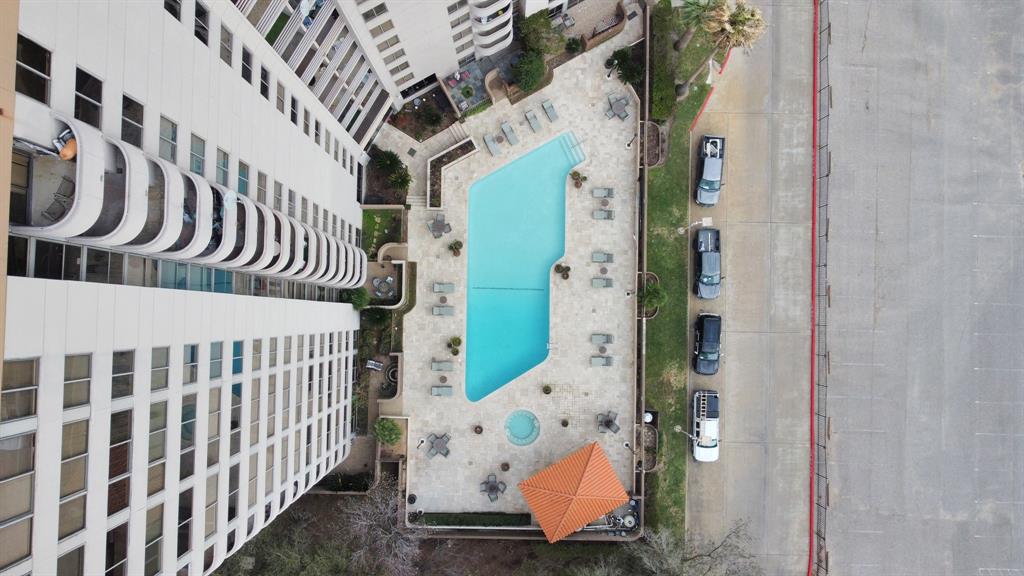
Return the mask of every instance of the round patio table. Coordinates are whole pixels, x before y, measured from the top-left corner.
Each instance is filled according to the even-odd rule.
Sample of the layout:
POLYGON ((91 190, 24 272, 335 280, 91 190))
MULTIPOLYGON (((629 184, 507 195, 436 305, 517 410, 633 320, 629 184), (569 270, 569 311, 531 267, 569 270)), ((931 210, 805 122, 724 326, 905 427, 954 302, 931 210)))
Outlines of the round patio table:
POLYGON ((447 376, 442 376, 439 377, 439 379, 440 383, 444 384, 448 381, 447 376))
POLYGON ((600 346, 599 349, 599 353, 604 354, 608 351, 607 350, 606 346, 600 346))
POLYGON ((431 444, 433 448, 439 451, 443 450, 446 446, 446 441, 441 437, 436 437, 431 444))
POLYGON ((496 135, 495 138, 496 142, 500 143, 504 143, 505 139, 504 136, 500 135, 496 135))
POLYGON ((601 267, 600 269, 600 273, 603 274, 607 274, 608 272, 608 271, 607 267, 601 267))
POLYGON ((440 299, 441 304, 446 304, 448 300, 446 296, 441 296, 440 299))
POLYGON ((602 199, 601 202, 601 206, 603 207, 607 207, 609 204, 609 200, 607 199, 602 199))

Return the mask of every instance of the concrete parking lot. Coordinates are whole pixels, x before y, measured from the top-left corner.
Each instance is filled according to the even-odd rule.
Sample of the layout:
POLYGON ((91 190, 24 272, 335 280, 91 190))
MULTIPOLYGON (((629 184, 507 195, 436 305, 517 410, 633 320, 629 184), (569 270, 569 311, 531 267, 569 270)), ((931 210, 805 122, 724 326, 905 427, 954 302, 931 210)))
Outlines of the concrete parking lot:
POLYGON ((693 134, 693 159, 702 134, 718 134, 727 138, 725 183, 720 204, 713 208, 701 208, 691 203, 691 222, 710 215, 722 233, 724 285, 721 296, 712 302, 690 298, 691 325, 700 312, 720 313, 724 320, 723 359, 719 374, 711 377, 690 374, 689 390, 716 388, 722 396, 720 461, 701 465, 691 459, 687 474, 687 533, 694 536, 717 540, 737 522, 746 522, 751 541, 748 547, 768 574, 791 575, 806 571, 808 550, 810 341, 811 215, 811 37, 813 10, 810 2, 758 2, 768 23, 767 31, 749 55, 735 49, 693 134))
POLYGON ((1024 136, 1024 1, 962 0, 883 2, 830 0, 829 78, 831 83, 828 278, 832 303, 828 310, 828 409, 832 433, 827 447, 829 484, 826 540, 830 575, 1024 575, 1024 136))

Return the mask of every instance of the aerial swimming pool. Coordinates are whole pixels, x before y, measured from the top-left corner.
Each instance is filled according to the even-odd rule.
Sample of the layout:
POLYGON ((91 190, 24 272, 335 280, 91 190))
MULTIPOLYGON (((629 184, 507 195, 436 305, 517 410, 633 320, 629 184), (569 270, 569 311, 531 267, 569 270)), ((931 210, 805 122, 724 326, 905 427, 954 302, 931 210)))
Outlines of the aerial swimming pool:
POLYGON ((573 134, 568 131, 473 183, 469 190, 467 327, 466 350, 466 395, 471 402, 480 400, 543 361, 548 355, 551 266, 564 255, 566 179, 571 169, 584 159, 573 134))

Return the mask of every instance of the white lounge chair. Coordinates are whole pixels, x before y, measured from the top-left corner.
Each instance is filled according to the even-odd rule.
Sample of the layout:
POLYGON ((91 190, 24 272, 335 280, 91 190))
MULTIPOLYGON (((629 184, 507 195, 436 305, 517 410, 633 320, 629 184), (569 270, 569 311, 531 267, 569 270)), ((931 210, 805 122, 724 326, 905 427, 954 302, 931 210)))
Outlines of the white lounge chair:
POLYGON ((593 288, 609 288, 613 286, 613 282, 611 278, 605 277, 593 277, 591 283, 593 288))
POLYGON ((446 305, 441 305, 439 306, 433 306, 432 311, 432 315, 437 316, 454 316, 454 307, 446 305))
POLYGON ((612 253, 608 253, 599 251, 593 251, 592 254, 592 263, 614 263, 614 257, 612 253))
POLYGON ((598 220, 614 220, 614 210, 597 209, 592 212, 593 219, 598 220))
POLYGON ((614 198, 614 189, 610 188, 596 187, 592 189, 592 197, 597 198, 614 198))
POLYGON ((590 340, 593 345, 604 345, 613 343, 613 337, 611 334, 601 333, 592 333, 590 340))
POLYGON ((553 105, 550 100, 546 100, 542 102, 542 107, 546 115, 551 122, 558 121, 559 117, 553 105))
POLYGON ((502 153, 496 142, 490 134, 484 134, 484 140, 487 147, 492 156, 498 156, 502 153))
POLYGON ((534 133, 539 132, 541 128, 540 122, 534 110, 533 109, 529 109, 525 111, 525 116, 528 121, 531 128, 534 133))
POLYGON ((431 396, 441 396, 448 397, 452 396, 452 386, 431 386, 431 396))
POLYGON ((434 282, 432 289, 434 293, 445 294, 449 294, 454 292, 455 287, 454 283, 434 282))
POLYGON ((519 142, 517 135, 516 135, 512 126, 509 122, 505 121, 501 123, 501 128, 507 140, 510 145, 517 145, 519 142))
POLYGON ((432 360, 431 365, 431 370, 437 372, 450 372, 453 370, 454 364, 452 361, 442 361, 432 360))
POLYGON ((609 356, 596 355, 591 357, 591 367, 609 367, 613 365, 613 357, 609 356))

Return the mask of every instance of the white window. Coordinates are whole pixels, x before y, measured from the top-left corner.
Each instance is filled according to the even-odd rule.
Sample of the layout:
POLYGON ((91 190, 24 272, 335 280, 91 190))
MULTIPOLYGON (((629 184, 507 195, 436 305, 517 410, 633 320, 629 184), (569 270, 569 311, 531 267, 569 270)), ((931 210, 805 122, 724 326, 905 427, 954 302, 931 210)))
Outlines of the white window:
POLYGON ((76 70, 75 117, 97 128, 101 128, 102 108, 102 82, 80 68, 76 70))
POLYGON ((41 46, 18 34, 17 41, 16 74, 15 81, 16 91, 44 103, 48 104, 50 76, 50 52, 41 46))
POLYGON ((122 140, 141 148, 142 144, 143 126, 143 105, 137 102, 124 94, 122 102, 122 131, 121 136, 122 140))
POLYGON ((230 67, 232 66, 233 36, 230 30, 226 27, 222 25, 221 27, 220 42, 220 58, 230 67))
POLYGON ((192 133, 191 137, 190 158, 190 170, 194 173, 201 175, 205 175, 205 140, 192 133))
POLYGON ((209 29, 208 27, 209 15, 208 10, 201 2, 196 2, 195 8, 194 31, 194 36, 204 44, 208 44, 209 29))
POLYGON ((177 125, 173 122, 165 117, 161 116, 160 123, 160 132, 159 155, 162 158, 172 163, 176 163, 177 129, 177 125))

